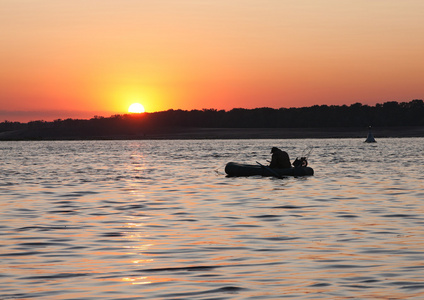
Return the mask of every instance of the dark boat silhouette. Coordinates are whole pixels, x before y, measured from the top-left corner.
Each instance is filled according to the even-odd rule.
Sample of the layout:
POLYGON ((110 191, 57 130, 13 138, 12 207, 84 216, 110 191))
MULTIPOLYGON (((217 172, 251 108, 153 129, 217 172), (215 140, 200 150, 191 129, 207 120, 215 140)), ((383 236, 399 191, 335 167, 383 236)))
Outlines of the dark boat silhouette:
POLYGON ((275 168, 271 168, 267 166, 259 165, 255 165, 243 164, 232 162, 226 163, 225 171, 228 176, 252 176, 256 175, 265 176, 273 176, 278 178, 286 176, 309 176, 314 174, 314 170, 309 167, 294 167, 282 169, 275 168))

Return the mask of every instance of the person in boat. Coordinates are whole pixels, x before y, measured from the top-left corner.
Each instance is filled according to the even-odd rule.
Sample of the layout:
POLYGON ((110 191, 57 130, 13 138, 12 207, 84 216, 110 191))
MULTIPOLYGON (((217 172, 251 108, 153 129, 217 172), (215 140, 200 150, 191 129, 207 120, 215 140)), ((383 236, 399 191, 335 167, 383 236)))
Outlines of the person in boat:
POLYGON ((293 166, 297 168, 300 167, 307 167, 308 164, 307 159, 306 157, 301 157, 300 159, 298 158, 297 157, 293 163, 293 166))
POLYGON ((272 155, 271 160, 269 167, 272 168, 281 168, 279 169, 286 168, 291 168, 291 165, 288 153, 284 151, 283 151, 276 147, 272 147, 271 152, 272 155))

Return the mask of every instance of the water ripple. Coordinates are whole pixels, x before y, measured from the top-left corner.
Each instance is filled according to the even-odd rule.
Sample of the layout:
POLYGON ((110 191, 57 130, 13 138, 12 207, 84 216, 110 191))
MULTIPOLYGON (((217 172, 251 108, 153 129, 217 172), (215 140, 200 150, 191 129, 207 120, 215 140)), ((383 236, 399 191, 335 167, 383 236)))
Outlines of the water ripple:
POLYGON ((377 145, 365 145, 362 139, 341 139, 297 140, 245 140, 5 142, 0 150, 0 202, 0 255, 3 267, 0 273, 0 299, 7 299, 276 299, 424 299, 424 271, 422 227, 424 223, 424 207, 422 187, 422 168, 423 139, 379 139, 377 145), (227 161, 252 162, 269 160, 269 148, 280 144, 293 158, 311 145, 315 149, 309 161, 316 173, 312 177, 279 179, 262 177, 228 178, 222 172, 227 161))

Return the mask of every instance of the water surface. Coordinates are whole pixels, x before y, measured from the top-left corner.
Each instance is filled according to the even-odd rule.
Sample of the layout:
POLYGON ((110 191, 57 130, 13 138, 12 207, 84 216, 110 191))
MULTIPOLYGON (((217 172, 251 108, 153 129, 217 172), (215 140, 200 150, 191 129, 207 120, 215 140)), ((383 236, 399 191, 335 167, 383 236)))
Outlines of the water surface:
POLYGON ((379 139, 377 144, 365 144, 362 139, 130 141, 0 142, 0 148, 0 299, 294 299, 422 299, 424 295, 424 203, 423 166, 424 138, 379 139), (272 145, 287 150, 292 159, 313 146, 308 164, 316 170, 313 177, 279 179, 258 177, 229 178, 224 175, 225 164, 230 161, 250 163, 266 163, 272 145))

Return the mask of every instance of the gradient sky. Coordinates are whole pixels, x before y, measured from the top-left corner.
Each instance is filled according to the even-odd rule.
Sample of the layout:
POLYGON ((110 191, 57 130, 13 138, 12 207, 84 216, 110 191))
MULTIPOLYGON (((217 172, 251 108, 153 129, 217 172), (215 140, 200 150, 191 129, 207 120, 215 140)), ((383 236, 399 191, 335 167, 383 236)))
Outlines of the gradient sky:
POLYGON ((424 0, 295 0, 106 0, 0 0, 0 121, 50 120, 71 117, 91 118, 95 115, 107 116, 125 113, 132 102, 142 103, 148 112, 176 109, 186 110, 208 108, 222 109, 268 107, 294 107, 326 104, 333 105, 351 104, 357 102, 372 105, 389 101, 407 101, 424 98, 424 0))

